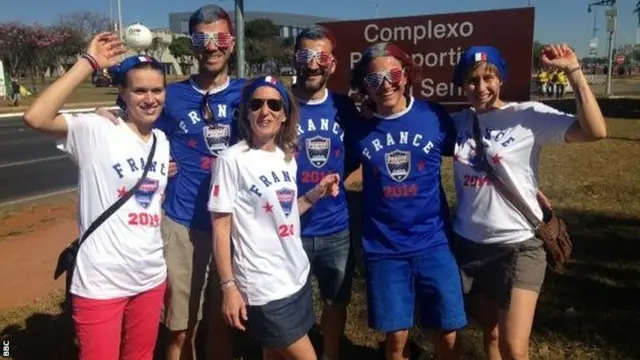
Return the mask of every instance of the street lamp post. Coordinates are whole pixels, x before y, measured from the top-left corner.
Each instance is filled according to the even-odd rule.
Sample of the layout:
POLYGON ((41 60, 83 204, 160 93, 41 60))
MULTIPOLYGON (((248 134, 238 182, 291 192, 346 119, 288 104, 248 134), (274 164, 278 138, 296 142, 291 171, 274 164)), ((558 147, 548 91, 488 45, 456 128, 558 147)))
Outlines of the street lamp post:
POLYGON ((118 18, 118 26, 119 36, 122 41, 123 38, 123 26, 122 17, 121 4, 121 0, 117 0, 118 18))
POLYGON ((592 6, 607 6, 606 15, 607 20, 606 29, 608 33, 608 46, 607 77, 605 95, 608 96, 612 96, 611 84, 612 80, 613 53, 614 51, 614 37, 617 26, 617 17, 616 0, 603 0, 589 4, 588 8, 588 12, 591 12, 592 6))
POLYGON ((245 77, 245 48, 244 25, 244 0, 235 0, 235 12, 236 34, 236 70, 237 78, 240 79, 245 77))

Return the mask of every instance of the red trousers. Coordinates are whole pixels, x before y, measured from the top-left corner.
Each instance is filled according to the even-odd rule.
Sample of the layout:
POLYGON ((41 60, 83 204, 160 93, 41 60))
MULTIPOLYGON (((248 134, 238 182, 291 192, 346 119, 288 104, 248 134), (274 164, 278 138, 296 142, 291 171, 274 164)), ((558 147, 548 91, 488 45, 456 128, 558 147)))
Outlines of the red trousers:
POLYGON ((72 295, 73 316, 79 347, 79 360, 153 360, 154 351, 157 338, 161 313, 166 286, 166 282, 157 287, 131 297, 102 300, 90 299, 72 295))

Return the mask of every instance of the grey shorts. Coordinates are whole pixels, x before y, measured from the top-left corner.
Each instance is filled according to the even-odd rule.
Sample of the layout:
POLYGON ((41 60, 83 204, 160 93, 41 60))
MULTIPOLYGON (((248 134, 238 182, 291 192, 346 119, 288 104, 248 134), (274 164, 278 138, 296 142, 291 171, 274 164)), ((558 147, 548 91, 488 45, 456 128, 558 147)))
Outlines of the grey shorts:
POLYGON ((464 294, 475 294, 482 295, 494 302, 502 309, 509 309, 512 289, 516 288, 540 292, 546 274, 546 253, 543 246, 543 241, 535 237, 522 242, 513 244, 483 244, 474 242, 460 236, 456 235, 454 243, 454 251, 461 273, 464 294))

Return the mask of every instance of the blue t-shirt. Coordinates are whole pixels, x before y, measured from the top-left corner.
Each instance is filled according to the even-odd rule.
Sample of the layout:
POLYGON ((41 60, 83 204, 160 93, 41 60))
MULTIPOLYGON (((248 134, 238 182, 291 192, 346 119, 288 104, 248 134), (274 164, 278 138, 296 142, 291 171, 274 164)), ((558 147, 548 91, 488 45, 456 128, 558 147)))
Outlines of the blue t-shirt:
POLYGON ((163 209, 169 218, 187 227, 205 231, 211 231, 211 222, 207 204, 209 193, 212 167, 218 153, 236 143, 236 122, 238 115, 241 92, 246 80, 230 80, 228 84, 210 92, 209 105, 215 119, 211 123, 205 122, 201 110, 202 104, 206 91, 199 89, 192 79, 168 85, 166 91, 167 100, 161 117, 156 121, 155 126, 164 131, 170 142, 172 160, 176 162, 178 171, 175 176, 169 178, 165 194, 163 209))
POLYGON ((417 256, 447 246, 449 225, 449 211, 445 193, 441 183, 441 158, 452 154, 456 136, 452 120, 442 106, 432 102, 417 100, 410 96, 408 106, 404 111, 387 117, 376 116, 357 127, 348 145, 362 164, 363 178, 363 222, 362 226, 364 255, 368 258, 401 258, 417 256))
MULTIPOLYGON (((299 140, 299 146, 297 158, 298 170, 297 174, 299 194, 303 194, 309 191, 325 176, 331 173, 338 173, 343 181, 345 176, 345 154, 344 137, 347 124, 358 122, 360 118, 359 112, 350 98, 327 90, 323 99, 300 102, 300 121, 298 130, 299 140)), ((325 236, 346 230, 349 225, 349 216, 345 189, 342 181, 338 197, 328 197, 321 199, 301 217, 301 237, 325 236)))

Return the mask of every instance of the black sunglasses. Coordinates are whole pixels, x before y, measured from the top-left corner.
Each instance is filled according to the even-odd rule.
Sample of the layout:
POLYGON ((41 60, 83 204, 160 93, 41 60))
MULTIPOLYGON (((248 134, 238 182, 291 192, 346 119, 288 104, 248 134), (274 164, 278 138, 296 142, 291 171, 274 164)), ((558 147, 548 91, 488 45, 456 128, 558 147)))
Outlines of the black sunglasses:
POLYGON ((266 101, 268 107, 271 111, 278 112, 282 110, 284 106, 283 102, 281 100, 273 99, 268 99, 252 98, 249 102, 249 106, 252 111, 256 111, 262 108, 266 101))
POLYGON ((201 114, 205 122, 215 122, 215 117, 209 103, 209 100, 211 97, 213 95, 208 93, 203 96, 200 111, 201 109, 201 114))

